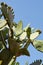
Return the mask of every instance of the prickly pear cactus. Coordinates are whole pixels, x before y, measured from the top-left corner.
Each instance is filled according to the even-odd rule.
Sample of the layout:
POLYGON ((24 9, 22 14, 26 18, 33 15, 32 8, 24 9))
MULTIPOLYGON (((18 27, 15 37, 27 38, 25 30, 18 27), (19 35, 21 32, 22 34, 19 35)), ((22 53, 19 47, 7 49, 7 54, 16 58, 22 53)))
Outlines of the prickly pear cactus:
MULTIPOLYGON (((0 17, 0 50, 1 50, 0 54, 0 58, 1 62, 0 63, 3 63, 1 64, 0 65, 11 65, 13 61, 16 61, 16 58, 22 55, 30 56, 30 54, 28 50, 27 49, 30 44, 30 43, 38 50, 42 52, 43 52, 43 40, 36 40, 36 39, 41 33, 42 32, 38 29, 39 30, 34 30, 33 32, 33 28, 29 27, 31 26, 29 25, 25 28, 23 28, 23 24, 21 20, 17 23, 15 22, 14 21, 14 13, 12 7, 11 7, 6 4, 2 2, 0 6, 1 6, 0 9, 1 10, 0 17), (2 19, 3 16, 4 19, 2 19), (8 44, 8 48, 7 46, 8 44), (6 41, 7 41, 7 42, 6 43, 6 41), (3 55, 4 55, 4 56, 3 57, 3 55)), ((38 62, 40 63, 39 60, 38 62)))

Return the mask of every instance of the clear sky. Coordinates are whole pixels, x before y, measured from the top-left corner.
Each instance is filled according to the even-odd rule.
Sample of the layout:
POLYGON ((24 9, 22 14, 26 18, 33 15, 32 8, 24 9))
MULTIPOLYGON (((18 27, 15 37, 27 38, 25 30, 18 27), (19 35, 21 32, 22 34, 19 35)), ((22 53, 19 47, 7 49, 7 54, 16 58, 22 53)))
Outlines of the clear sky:
MULTIPOLYGON (((33 26, 35 29, 39 29, 42 30, 42 34, 37 38, 43 40, 43 0, 0 0, 0 2, 4 2, 11 6, 12 6, 13 10, 14 8, 15 17, 14 21, 17 22, 20 20, 24 21, 23 22, 24 27, 27 26, 28 23, 30 23, 32 28, 33 26)), ((24 56, 22 56, 18 58, 17 57, 17 61, 21 62, 20 65, 26 65, 23 63, 26 63, 26 61, 30 64, 32 62, 37 59, 42 59, 43 61, 43 53, 39 52, 30 44, 29 48, 28 49, 30 52, 31 57, 30 55, 30 57, 24 56)))

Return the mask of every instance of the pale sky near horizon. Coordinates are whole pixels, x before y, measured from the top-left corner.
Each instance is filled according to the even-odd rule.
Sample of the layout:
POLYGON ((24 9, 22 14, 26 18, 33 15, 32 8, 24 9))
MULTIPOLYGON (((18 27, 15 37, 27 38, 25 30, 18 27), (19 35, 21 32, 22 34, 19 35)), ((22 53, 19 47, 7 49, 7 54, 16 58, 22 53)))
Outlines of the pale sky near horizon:
MULTIPOLYGON (((30 26, 36 29, 40 29, 42 32, 42 34, 37 38, 43 40, 43 0, 0 0, 0 4, 2 2, 4 2, 9 5, 14 9, 15 17, 14 21, 17 22, 20 20, 24 21, 23 22, 23 25, 24 27, 28 25, 28 23, 32 25, 30 26)), ((25 65, 26 61, 30 64, 31 63, 35 60, 38 59, 42 59, 43 61, 43 53, 42 53, 38 51, 30 44, 29 48, 28 49, 30 53, 30 57, 24 56, 20 56, 22 57, 17 58, 17 61, 21 62, 20 63, 20 65, 25 65)))

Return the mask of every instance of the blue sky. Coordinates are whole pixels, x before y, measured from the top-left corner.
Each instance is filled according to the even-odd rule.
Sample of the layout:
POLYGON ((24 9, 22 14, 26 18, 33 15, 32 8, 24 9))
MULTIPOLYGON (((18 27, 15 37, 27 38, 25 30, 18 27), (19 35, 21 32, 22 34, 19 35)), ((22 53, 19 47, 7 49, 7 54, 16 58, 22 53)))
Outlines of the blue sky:
MULTIPOLYGON (((37 38, 43 40, 43 0, 0 0, 0 2, 4 2, 11 6, 12 6, 13 10, 14 8, 15 17, 14 21, 17 22, 20 20, 24 21, 23 22, 24 27, 27 26, 28 23, 32 25, 30 26, 36 28, 34 29, 38 29, 42 30, 42 34, 37 38)), ((23 65, 21 64, 26 65, 23 63, 26 63, 26 61, 30 63, 29 64, 35 60, 38 59, 42 59, 43 61, 43 53, 39 52, 35 49, 34 48, 30 43, 30 45, 28 49, 30 52, 31 57, 30 55, 30 57, 24 56, 20 56, 22 57, 17 58, 17 61, 21 62, 20 65, 23 65)))

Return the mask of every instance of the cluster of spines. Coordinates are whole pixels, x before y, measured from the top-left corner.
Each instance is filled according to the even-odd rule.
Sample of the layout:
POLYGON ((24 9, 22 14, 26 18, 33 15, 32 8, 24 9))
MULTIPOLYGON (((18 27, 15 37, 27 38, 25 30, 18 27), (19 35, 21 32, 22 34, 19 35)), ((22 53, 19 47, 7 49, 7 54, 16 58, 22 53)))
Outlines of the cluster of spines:
MULTIPOLYGON (((42 60, 37 60, 32 63, 29 65, 40 65, 42 62, 42 60)), ((43 64, 42 63, 42 65, 43 65, 43 64)))

